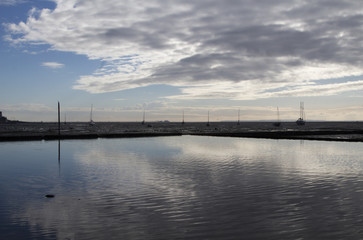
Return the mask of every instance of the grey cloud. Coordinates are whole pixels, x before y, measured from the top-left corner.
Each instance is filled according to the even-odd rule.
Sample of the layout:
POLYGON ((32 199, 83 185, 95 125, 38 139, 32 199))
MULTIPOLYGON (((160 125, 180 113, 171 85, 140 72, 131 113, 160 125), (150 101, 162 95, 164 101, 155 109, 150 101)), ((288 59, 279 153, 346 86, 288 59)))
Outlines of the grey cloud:
POLYGON ((306 21, 310 23, 317 23, 321 19, 333 17, 331 18, 335 18, 341 16, 348 16, 357 10, 361 9, 361 2, 354 0, 320 0, 318 1, 296 1, 300 3, 295 7, 287 9, 283 13, 289 18, 297 19, 301 19, 302 21, 306 21))
POLYGON ((363 16, 362 14, 359 14, 350 16, 345 16, 335 19, 331 19, 331 20, 327 22, 327 25, 331 27, 336 28, 336 27, 341 30, 345 30, 350 29, 350 30, 354 29, 361 28, 363 23, 363 16))
POLYGON ((199 82, 215 80, 232 80, 236 81, 240 80, 239 72, 232 68, 236 68, 236 64, 240 60, 226 54, 210 53, 212 54, 199 54, 182 59, 178 62, 165 66, 163 66, 156 70, 154 74, 150 77, 164 81, 165 83, 178 81, 178 79, 183 79, 183 76, 187 76, 191 80, 195 82, 199 82))
MULTIPOLYGON (((199 80, 214 80, 223 78, 234 81, 249 79, 267 78, 268 74, 273 80, 273 73, 278 73, 289 67, 302 66, 307 61, 315 61, 319 63, 360 64, 360 58, 353 44, 343 44, 348 40, 339 38, 333 33, 338 29, 323 24, 312 26, 308 26, 306 30, 298 30, 284 25, 260 23, 262 25, 249 25, 252 21, 245 23, 246 17, 242 15, 249 9, 242 5, 241 18, 237 13, 241 6, 239 5, 234 9, 224 3, 219 12, 220 16, 208 15, 200 18, 198 24, 192 24, 188 29, 193 33, 181 39, 192 43, 200 41, 199 52, 205 54, 197 54, 184 59, 172 65, 164 66, 156 70, 152 77, 166 76, 168 72, 174 75, 186 75, 194 81, 199 80), (209 69, 211 61, 218 62, 224 66, 213 70, 209 69), (298 58, 291 61, 283 61, 276 59, 279 57, 289 57, 298 58), (218 54, 209 53, 209 49, 219 52, 218 54), (240 58, 247 55, 247 59, 240 58), (228 12, 229 16, 224 15, 228 12), (266 65, 259 64, 261 62, 266 65), (232 67, 236 65, 240 67, 232 67)), ((340 22, 336 19, 336 25, 344 26, 345 30, 352 31, 361 21, 360 15, 347 19, 346 15, 340 22)), ((315 16, 319 10, 315 6, 313 11, 307 18, 314 16, 317 21, 330 21, 330 15, 323 15, 318 18, 315 16)), ((334 6, 329 6, 330 10, 337 10, 349 4, 337 2, 334 6)), ((216 9, 219 4, 205 6, 201 4, 197 5, 206 9, 216 9)), ((355 40, 359 36, 363 36, 363 32, 355 32, 355 40)), ((310 4, 301 6, 302 11, 310 4)), ((256 16, 260 13, 256 10, 256 16)), ((249 17, 254 16, 250 12, 249 17)), ((295 20, 291 17, 290 21, 295 20)))
POLYGON ((239 53, 243 53, 247 55, 262 56, 274 57, 275 56, 292 56, 298 54, 304 50, 308 50, 310 47, 318 44, 318 40, 314 39, 310 33, 287 29, 281 29, 283 26, 272 25, 264 26, 251 26, 240 29, 233 29, 233 31, 222 32, 218 33, 214 39, 205 42, 205 47, 212 46, 222 49, 232 51, 238 51, 239 53))
POLYGON ((197 83, 219 81, 224 81, 232 83, 248 80, 280 81, 274 77, 277 73, 290 66, 295 66, 302 63, 298 60, 276 61, 275 59, 269 58, 262 58, 239 56, 238 53, 226 53, 197 54, 180 60, 179 62, 156 69, 154 74, 150 76, 150 77, 163 83, 173 84, 178 83, 178 79, 185 79, 186 75, 189 82, 197 83))
POLYGON ((164 40, 159 37, 158 35, 152 34, 145 32, 140 31, 134 28, 126 28, 122 27, 120 28, 116 28, 106 29, 105 33, 98 36, 105 39, 103 40, 108 44, 116 44, 121 43, 124 41, 138 42, 139 44, 148 48, 156 49, 160 49, 165 48, 168 46, 164 42, 164 40))
MULTIPOLYGON (((318 79, 319 75, 323 78, 348 76, 352 74, 363 74, 363 70, 356 71, 362 67, 363 39, 363 18, 359 1, 351 0, 337 0, 301 1, 281 0, 275 1, 233 0, 221 1, 217 0, 185 1, 147 1, 142 5, 133 1, 110 1, 106 6, 100 0, 95 2, 84 1, 75 7, 63 12, 54 11, 26 23, 30 32, 23 32, 20 38, 24 41, 49 43, 54 50, 71 51, 108 62, 108 67, 114 66, 113 74, 119 73, 118 77, 105 74, 105 78, 90 76, 89 80, 83 79, 77 88, 95 92, 114 91, 141 86, 164 83, 183 87, 198 84, 221 82, 228 84, 254 80, 255 84, 278 82, 290 85, 318 79), (137 56, 129 63, 133 75, 128 71, 121 70, 117 60, 123 59, 129 55, 137 56), (314 67, 317 73, 308 76, 304 69, 314 67)), ((23 29, 20 25, 13 25, 15 41, 23 29)))

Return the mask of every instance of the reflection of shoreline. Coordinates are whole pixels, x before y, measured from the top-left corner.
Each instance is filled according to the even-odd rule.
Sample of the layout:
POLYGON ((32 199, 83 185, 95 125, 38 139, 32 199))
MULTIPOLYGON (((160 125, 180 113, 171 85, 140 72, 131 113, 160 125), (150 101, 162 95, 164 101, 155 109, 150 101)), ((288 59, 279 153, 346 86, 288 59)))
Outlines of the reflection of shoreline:
POLYGON ((305 127, 299 127, 294 123, 283 123, 282 127, 275 127, 269 122, 241 122, 238 124, 231 122, 224 123, 222 122, 210 123, 210 126, 206 127, 205 123, 175 123, 157 122, 146 125, 142 125, 139 123, 120 123, 101 123, 91 126, 87 123, 68 123, 61 126, 61 134, 59 138, 56 123, 29 123, 7 124, 1 126, 0 131, 0 141, 17 141, 40 140, 75 139, 117 138, 151 137, 164 136, 194 135, 211 136, 236 137, 261 138, 278 139, 298 139, 313 140, 336 141, 346 141, 363 142, 363 122, 309 122, 305 127))

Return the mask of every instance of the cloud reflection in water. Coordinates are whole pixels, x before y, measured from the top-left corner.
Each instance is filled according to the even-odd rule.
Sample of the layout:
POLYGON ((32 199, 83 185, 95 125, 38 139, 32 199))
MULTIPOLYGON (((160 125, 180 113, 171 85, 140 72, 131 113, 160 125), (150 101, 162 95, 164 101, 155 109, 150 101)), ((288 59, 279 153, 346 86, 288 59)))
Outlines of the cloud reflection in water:
POLYGON ((302 238, 328 238, 332 239, 351 238, 363 238, 363 232, 360 228, 363 215, 363 206, 359 203, 363 196, 363 180, 361 176, 363 165, 361 143, 336 143, 332 142, 277 140, 184 136, 178 137, 143 138, 137 139, 103 139, 88 141, 62 141, 61 175, 58 180, 45 183, 57 196, 53 199, 40 198, 26 201, 24 209, 12 215, 14 221, 25 222, 32 227, 32 231, 45 237, 55 235, 59 239, 186 239, 238 239, 242 236, 248 239, 265 238, 273 239, 302 238))

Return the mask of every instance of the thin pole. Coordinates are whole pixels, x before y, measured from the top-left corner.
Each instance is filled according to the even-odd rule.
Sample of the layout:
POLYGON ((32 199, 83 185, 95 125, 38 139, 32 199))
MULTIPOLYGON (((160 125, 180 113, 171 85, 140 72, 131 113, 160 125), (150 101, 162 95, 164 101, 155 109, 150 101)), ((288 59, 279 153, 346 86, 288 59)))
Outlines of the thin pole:
POLYGON ((58 134, 60 137, 60 104, 58 100, 58 134))

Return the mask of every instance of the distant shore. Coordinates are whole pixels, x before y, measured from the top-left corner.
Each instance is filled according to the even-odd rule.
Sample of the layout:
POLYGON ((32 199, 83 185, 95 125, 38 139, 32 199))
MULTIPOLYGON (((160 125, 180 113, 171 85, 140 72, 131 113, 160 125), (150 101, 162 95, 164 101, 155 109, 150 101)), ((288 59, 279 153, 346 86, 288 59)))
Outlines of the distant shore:
POLYGON ((0 141, 19 141, 42 140, 73 139, 119 138, 142 137, 172 136, 187 135, 237 137, 280 139, 300 139, 311 140, 340 141, 363 142, 363 122, 307 122, 305 126, 298 126, 293 122, 282 122, 280 127, 275 127, 272 122, 241 122, 238 124, 235 122, 211 122, 208 127, 207 124, 202 122, 192 122, 183 124, 174 122, 153 122, 142 124, 139 122, 102 122, 91 125, 89 123, 81 122, 61 123, 59 133, 58 123, 21 122, 11 123, 0 124, 0 141))

